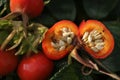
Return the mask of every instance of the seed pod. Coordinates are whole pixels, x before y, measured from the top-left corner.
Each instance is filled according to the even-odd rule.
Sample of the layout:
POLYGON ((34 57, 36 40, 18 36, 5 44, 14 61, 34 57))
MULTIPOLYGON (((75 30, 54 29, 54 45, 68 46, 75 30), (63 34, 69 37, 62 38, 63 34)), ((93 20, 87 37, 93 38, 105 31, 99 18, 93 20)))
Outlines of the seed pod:
POLYGON ((47 57, 53 60, 58 60, 66 56, 74 47, 74 45, 72 45, 72 41, 73 41, 75 34, 77 37, 78 31, 78 27, 71 21, 67 20, 63 20, 61 21, 60 21, 56 23, 46 32, 45 37, 42 42, 42 47, 44 52, 47 57), (56 42, 55 44, 59 44, 56 46, 60 46, 56 48, 55 46, 54 48, 54 39, 56 42))
POLYGON ((85 22, 85 21, 82 22, 79 27, 79 31, 78 38, 81 38, 81 40, 84 45, 81 46, 85 49, 83 50, 86 50, 92 57, 96 58, 101 59, 105 58, 111 54, 114 48, 114 39, 111 33, 102 22, 95 20, 89 20, 85 22))

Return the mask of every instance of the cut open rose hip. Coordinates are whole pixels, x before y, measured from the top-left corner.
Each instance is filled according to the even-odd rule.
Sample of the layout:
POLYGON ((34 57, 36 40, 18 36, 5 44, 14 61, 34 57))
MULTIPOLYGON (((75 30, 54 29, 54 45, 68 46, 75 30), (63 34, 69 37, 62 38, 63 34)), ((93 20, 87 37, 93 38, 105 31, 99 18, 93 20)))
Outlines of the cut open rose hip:
POLYGON ((75 37, 78 33, 78 28, 72 21, 66 20, 62 20, 56 23, 46 32, 45 37, 42 42, 42 47, 44 52, 47 56, 49 58, 54 60, 58 60, 62 58, 70 52, 74 47, 72 44, 73 41, 75 37))
POLYGON ((102 59, 107 57, 112 51, 114 47, 114 39, 112 35, 109 30, 105 27, 106 26, 99 21, 95 20, 89 20, 85 22, 85 21, 82 22, 79 27, 79 32, 78 39, 80 40, 80 44, 82 44, 82 46, 84 49, 86 51, 92 56, 95 58, 101 59, 102 57, 102 59))

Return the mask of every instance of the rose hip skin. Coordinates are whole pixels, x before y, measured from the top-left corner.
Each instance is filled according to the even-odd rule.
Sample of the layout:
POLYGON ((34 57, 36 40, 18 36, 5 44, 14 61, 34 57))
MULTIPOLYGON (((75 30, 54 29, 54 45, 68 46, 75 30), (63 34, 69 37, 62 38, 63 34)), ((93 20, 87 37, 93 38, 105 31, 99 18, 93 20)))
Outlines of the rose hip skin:
POLYGON ((18 76, 19 76, 21 80, 44 80, 48 79, 48 78, 50 75, 53 69, 53 62, 46 57, 45 55, 40 52, 41 53, 35 54, 33 55, 28 57, 24 57, 18 66, 18 71, 17 69, 18 76))
POLYGON ((28 16, 34 18, 32 17, 36 17, 40 15, 43 10, 44 6, 44 4, 43 0, 10 0, 10 8, 11 12, 19 12, 27 14, 28 16))
POLYGON ((12 72, 16 69, 18 62, 18 57, 14 55, 15 51, 11 50, 13 51, 1 51, 0 49, 0 76, 4 76, 12 72))

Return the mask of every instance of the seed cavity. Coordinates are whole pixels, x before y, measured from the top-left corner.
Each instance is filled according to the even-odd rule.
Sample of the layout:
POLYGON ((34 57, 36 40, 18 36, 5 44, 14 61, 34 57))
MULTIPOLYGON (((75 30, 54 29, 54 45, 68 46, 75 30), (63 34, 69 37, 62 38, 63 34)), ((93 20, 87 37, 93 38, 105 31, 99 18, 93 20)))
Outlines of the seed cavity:
POLYGON ((95 30, 93 30, 89 32, 88 31, 84 33, 82 39, 83 43, 87 46, 92 50, 95 52, 98 52, 103 49, 105 45, 104 40, 102 33, 97 30, 93 29, 95 30))
POLYGON ((98 52, 99 50, 95 47, 91 47, 91 50, 95 51, 93 52, 98 52))
POLYGON ((74 32, 71 31, 70 28, 67 28, 65 27, 61 29, 60 30, 62 34, 61 33, 61 37, 58 41, 58 39, 52 41, 51 44, 56 50, 60 51, 64 50, 67 46, 71 44, 75 35, 74 32))
POLYGON ((88 42, 91 43, 92 41, 92 36, 90 34, 88 37, 88 42))
POLYGON ((62 40, 59 40, 59 44, 58 42, 59 46, 64 46, 65 44, 66 43, 62 40))
POLYGON ((94 46, 99 50, 103 49, 104 47, 104 43, 99 43, 94 46))
POLYGON ((85 32, 82 38, 82 40, 84 40, 88 37, 89 33, 90 32, 85 32))
POLYGON ((71 37, 67 37, 67 44, 71 44, 72 42, 72 38, 71 37))
POLYGON ((61 46, 59 49, 59 51, 61 51, 65 49, 67 47, 65 46, 61 46))

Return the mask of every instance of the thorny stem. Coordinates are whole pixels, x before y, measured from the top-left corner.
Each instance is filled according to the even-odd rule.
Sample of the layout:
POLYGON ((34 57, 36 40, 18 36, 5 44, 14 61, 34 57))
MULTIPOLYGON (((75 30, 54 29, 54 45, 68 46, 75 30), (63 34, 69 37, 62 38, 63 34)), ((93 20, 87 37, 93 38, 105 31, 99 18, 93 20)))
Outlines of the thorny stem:
POLYGON ((5 40, 2 44, 0 48, 2 49, 0 50, 4 50, 4 49, 6 46, 14 36, 16 34, 16 30, 13 30, 5 40))
MULTIPOLYGON (((83 58, 79 56, 76 49, 78 48, 76 46, 70 54, 72 57, 82 64, 86 67, 88 67, 97 71, 101 73, 109 76, 117 80, 120 80, 120 77, 114 73, 108 72, 107 72, 100 70, 97 64, 88 59, 84 60, 83 58)), ((83 71, 84 71, 84 70, 83 69, 83 71)))

